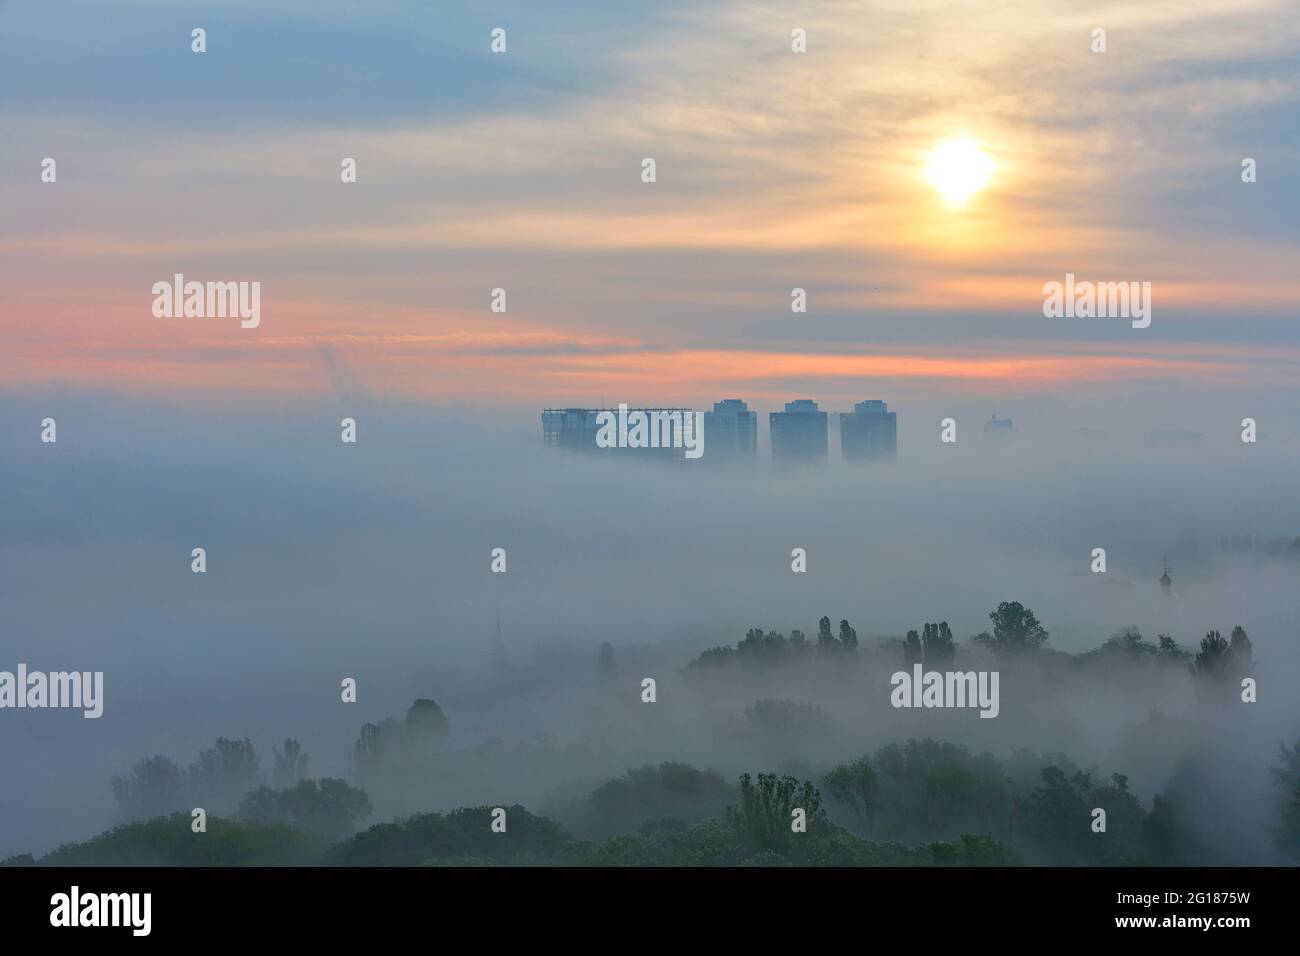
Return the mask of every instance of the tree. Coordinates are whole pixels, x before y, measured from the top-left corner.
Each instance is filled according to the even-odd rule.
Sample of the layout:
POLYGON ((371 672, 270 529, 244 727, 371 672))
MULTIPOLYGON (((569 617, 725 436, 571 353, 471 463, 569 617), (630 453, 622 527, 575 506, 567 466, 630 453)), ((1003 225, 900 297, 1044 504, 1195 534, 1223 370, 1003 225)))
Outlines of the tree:
POLYGON ((431 699, 416 699, 406 713, 403 730, 403 736, 406 747, 416 752, 427 751, 429 747, 445 739, 449 731, 449 723, 444 713, 437 703, 431 699))
POLYGON ((1078 865, 1087 859, 1090 834, 1090 808, 1086 800, 1086 793, 1092 787, 1088 774, 1077 772, 1070 778, 1060 767, 1050 766, 1041 770, 1042 784, 1031 793, 1025 802, 1026 828, 1031 836, 1046 852, 1053 863, 1078 865))
POLYGON ((1091 773, 1077 772, 1068 777, 1060 767, 1048 766, 1041 771, 1043 784, 1031 794, 1027 802, 1027 828, 1054 865, 1133 865, 1147 861, 1146 849, 1151 833, 1140 803, 1128 789, 1127 776, 1113 773, 1106 784, 1094 783, 1091 773), (1106 830, 1103 838, 1091 829, 1093 808, 1103 808, 1106 813, 1106 830))
POLYGON ((127 775, 112 777, 111 785, 121 818, 126 821, 145 820, 168 815, 182 808, 184 802, 185 776, 180 767, 166 757, 160 755, 140 760, 127 775))
POLYGON ((664 762, 657 766, 649 765, 629 770, 620 777, 609 780, 594 791, 587 800, 590 828, 602 836, 632 832, 648 824, 673 820, 683 825, 721 814, 734 798, 735 790, 716 769, 700 770, 682 762, 664 762))
POLYGON ((745 720, 749 729, 760 738, 768 742, 795 743, 819 739, 824 739, 835 732, 835 722, 826 712, 814 705, 786 700, 760 699, 744 711, 745 720))
POLYGON ((873 832, 876 802, 880 786, 878 777, 868 758, 863 757, 836 766, 823 777, 823 786, 832 798, 849 806, 868 836, 873 832))
POLYGON ((914 839, 953 838, 964 832, 988 832, 993 829, 1002 830, 1009 822, 1012 796, 1010 780, 995 757, 987 753, 971 754, 966 747, 924 738, 880 747, 870 761, 879 778, 880 792, 876 802, 878 833, 890 839, 914 839))
POLYGON ((381 772, 397 751, 401 725, 394 718, 387 718, 377 723, 367 723, 362 726, 357 743, 354 748, 354 763, 359 774, 364 778, 381 772))
POLYGON ((190 767, 189 780, 193 798, 208 809, 223 812, 236 806, 241 796, 258 784, 259 764, 253 745, 249 739, 235 740, 218 736, 213 747, 200 752, 198 761, 190 767))
POLYGON ((1138 627, 1128 626, 1113 634, 1104 644, 1102 650, 1125 653, 1135 656, 1142 656, 1156 652, 1156 647, 1146 642, 1138 627))
POLYGON ((291 788, 277 790, 261 787, 246 794, 240 804, 238 815, 243 820, 261 824, 287 823, 330 840, 338 840, 354 832, 358 823, 369 815, 373 807, 365 791, 350 786, 341 779, 323 778, 318 780, 303 779, 291 788))
POLYGON ((1253 667, 1252 652, 1252 644, 1245 631, 1241 626, 1237 625, 1232 629, 1229 645, 1229 667, 1233 680, 1238 682, 1241 678, 1249 675, 1253 667))
POLYGON ((301 744, 294 738, 285 738, 283 751, 273 745, 273 783, 278 790, 294 786, 299 780, 306 777, 310 757, 302 750, 301 744))
POLYGON ((809 781, 801 783, 792 776, 760 773, 756 784, 748 773, 740 777, 740 803, 727 809, 726 818, 733 828, 757 850, 783 853, 791 847, 793 810, 799 807, 805 811, 809 834, 827 823, 818 792, 809 781))
POLYGON ((926 623, 923 627, 923 633, 921 639, 923 660, 927 668, 935 670, 943 670, 951 665, 955 657, 955 648, 952 633, 946 621, 938 624, 926 623))
POLYGON ((1269 769, 1277 797, 1277 820, 1273 830, 1274 843, 1280 853, 1289 860, 1300 861, 1300 738, 1291 748, 1281 744, 1279 762, 1269 769))
POLYGON ((1194 823, 1182 801, 1176 794, 1156 794, 1153 798, 1151 810, 1142 825, 1143 837, 1153 862, 1157 865, 1170 866, 1194 865, 1204 852, 1194 832, 1194 823))
POLYGON ((1193 674, 1199 678, 1215 682, 1223 681, 1230 676, 1230 645, 1217 630, 1210 630, 1200 642, 1200 650, 1196 653, 1192 665, 1193 674))
POLYGON ((906 635, 904 643, 904 666, 910 669, 914 664, 923 662, 923 647, 918 634, 915 630, 909 630, 906 635))
POLYGON ((1183 650, 1171 636, 1166 634, 1160 634, 1157 639, 1158 651, 1161 655, 1170 657, 1176 660, 1184 660, 1190 656, 1189 652, 1183 650))
POLYGON ((1019 652, 1037 650, 1048 640, 1049 634, 1041 625, 1032 611, 1018 602, 1003 602, 988 615, 993 624, 993 636, 996 648, 1001 652, 1019 652))
POLYGON ((448 718, 433 699, 418 699, 409 707, 402 721, 391 718, 363 725, 353 753, 355 768, 364 781, 379 773, 415 771, 423 772, 436 763, 449 730, 448 718))
POLYGON ((445 814, 430 813, 372 826, 331 849, 331 862, 348 866, 395 866, 489 864, 518 865, 554 863, 563 865, 571 860, 580 845, 553 821, 530 813, 521 805, 502 805, 507 814, 509 836, 493 833, 488 824, 494 809, 491 805, 456 809, 445 814))
POLYGON ((598 668, 601 676, 607 678, 615 674, 616 666, 615 651, 613 645, 607 641, 600 644, 598 659, 598 668))

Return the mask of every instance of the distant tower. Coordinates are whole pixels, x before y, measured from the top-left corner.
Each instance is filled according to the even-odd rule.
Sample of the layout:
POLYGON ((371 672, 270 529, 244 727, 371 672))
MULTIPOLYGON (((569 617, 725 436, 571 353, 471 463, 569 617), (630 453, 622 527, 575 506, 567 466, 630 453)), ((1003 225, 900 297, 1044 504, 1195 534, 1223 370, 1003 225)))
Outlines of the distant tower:
POLYGON ((1170 576, 1167 559, 1163 561, 1163 573, 1159 580, 1159 583, 1164 593, 1169 593, 1172 584, 1172 580, 1170 576))
POLYGON ((994 412, 993 418, 984 424, 984 439, 986 444, 994 444, 1007 442, 1014 438, 1015 434, 1011 418, 998 418, 994 412))

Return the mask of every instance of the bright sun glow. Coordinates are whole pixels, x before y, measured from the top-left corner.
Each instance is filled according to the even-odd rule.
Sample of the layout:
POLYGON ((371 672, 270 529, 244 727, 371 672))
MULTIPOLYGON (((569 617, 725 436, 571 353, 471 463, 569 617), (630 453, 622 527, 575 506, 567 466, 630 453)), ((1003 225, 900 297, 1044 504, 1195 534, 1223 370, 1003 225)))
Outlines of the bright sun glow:
POLYGON ((994 161, 982 151, 978 143, 970 139, 950 139, 939 144, 929 155, 924 178, 939 191, 951 206, 962 206, 973 194, 986 187, 994 167, 994 161))

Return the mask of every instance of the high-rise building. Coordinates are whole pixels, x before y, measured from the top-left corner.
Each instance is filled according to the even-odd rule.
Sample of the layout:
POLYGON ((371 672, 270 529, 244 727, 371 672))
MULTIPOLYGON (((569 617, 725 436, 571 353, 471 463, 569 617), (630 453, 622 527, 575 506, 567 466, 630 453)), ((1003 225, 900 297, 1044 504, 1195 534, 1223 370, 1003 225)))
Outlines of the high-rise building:
POLYGON ((744 401, 736 398, 714 403, 712 412, 706 412, 704 416, 704 461, 717 463, 740 462, 755 462, 757 455, 757 414, 749 409, 744 401))
POLYGON ((573 451, 606 453, 617 452, 623 457, 634 457, 676 461, 691 461, 681 444, 668 444, 678 426, 693 427, 695 414, 691 409, 677 408, 620 408, 548 408, 543 410, 542 417, 544 445, 573 451), (644 412, 650 423, 644 439, 653 442, 653 447, 637 447, 633 445, 603 447, 596 441, 602 427, 597 419, 601 412, 609 412, 617 422, 636 412, 644 412))
POLYGON ((576 451, 597 451, 596 437, 599 427, 595 419, 599 409, 575 408, 548 408, 543 411, 542 416, 544 446, 555 447, 576 451))
POLYGON ((1009 441, 1014 437, 1014 432, 1011 418, 1000 419, 994 414, 991 420, 984 425, 984 439, 986 443, 997 443, 1009 441))
POLYGON ((846 461, 884 461, 895 460, 897 453, 897 426, 896 413, 889 411, 885 401, 869 400, 856 403, 852 413, 842 413, 838 415, 842 458, 846 461))
POLYGON ((828 416, 826 412, 818 410, 817 404, 810 400, 797 400, 785 404, 785 412, 770 412, 770 433, 773 461, 780 465, 809 464, 824 464, 828 459, 828 416))

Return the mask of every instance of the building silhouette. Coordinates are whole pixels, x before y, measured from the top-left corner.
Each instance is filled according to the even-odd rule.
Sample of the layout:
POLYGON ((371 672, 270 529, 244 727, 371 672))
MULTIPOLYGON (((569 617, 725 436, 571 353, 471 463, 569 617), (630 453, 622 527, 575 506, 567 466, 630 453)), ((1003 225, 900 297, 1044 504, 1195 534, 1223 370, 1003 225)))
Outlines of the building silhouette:
POLYGON ((704 416, 704 460, 717 463, 757 462, 757 414, 749 409, 744 401, 737 399, 729 399, 713 404, 713 412, 706 412, 704 416))
POLYGON ((1167 593, 1171 590, 1172 580, 1169 573, 1168 563, 1166 559, 1163 563, 1163 572, 1159 582, 1162 592, 1167 593))
POLYGON ((852 413, 842 413, 838 415, 842 458, 846 461, 891 461, 897 458, 897 426, 896 413, 889 411, 886 403, 877 399, 856 403, 852 413))
POLYGON ((984 425, 984 439, 986 444, 1005 443, 1014 438, 1014 432, 1011 418, 1000 419, 994 414, 991 420, 984 425))
POLYGON ((596 422, 597 409, 577 408, 548 408, 542 412, 543 435, 544 445, 548 447, 556 447, 574 451, 597 451, 596 437, 599 427, 596 422))
MULTIPOLYGON (((620 408, 545 408, 542 413, 543 441, 545 446, 585 453, 618 454, 622 457, 635 457, 679 462, 688 461, 683 447, 671 446, 647 447, 602 447, 596 442, 601 427, 596 418, 602 412, 611 412, 617 420, 620 408)), ((681 408, 626 408, 627 415, 635 412, 677 414, 684 420, 694 414, 693 410, 681 408)), ((705 453, 709 452, 706 438, 705 453)))
POLYGON ((828 416, 826 412, 818 410, 817 404, 810 400, 797 400, 785 404, 785 412, 770 412, 770 433, 773 461, 780 465, 813 464, 825 464, 828 459, 828 416))

